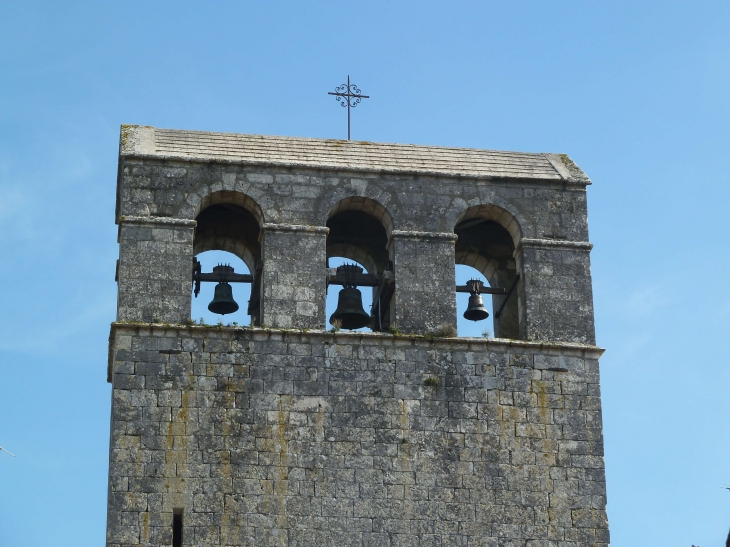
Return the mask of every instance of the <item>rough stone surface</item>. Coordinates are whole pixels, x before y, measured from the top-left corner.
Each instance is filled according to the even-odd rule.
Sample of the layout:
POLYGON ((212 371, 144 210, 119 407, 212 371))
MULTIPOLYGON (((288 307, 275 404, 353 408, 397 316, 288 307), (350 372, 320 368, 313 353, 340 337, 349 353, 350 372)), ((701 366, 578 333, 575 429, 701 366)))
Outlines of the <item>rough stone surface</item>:
POLYGON ((284 328, 325 329, 325 279, 323 267, 326 263, 325 249, 327 229, 323 228, 316 230, 300 227, 264 225, 263 248, 264 252, 263 297, 264 307, 262 320, 264 325, 273 325, 284 328))
POLYGON ((119 225, 118 320, 111 328, 108 379, 113 383, 107 547, 172 545, 173 513, 182 512, 184 546, 316 547, 608 547, 598 359, 603 351, 595 346, 585 187, 591 182, 567 156, 194 132, 122 126, 116 217, 119 225), (251 270, 253 316, 268 329, 189 326, 193 257, 213 247, 239 254, 251 270), (387 282, 390 299, 382 311, 383 324, 397 334, 325 332, 327 254, 360 261, 387 282), (476 267, 497 285, 518 278, 507 315, 496 332, 515 339, 444 338, 456 324, 454 261, 476 267), (360 238, 344 216, 353 211, 368 221, 378 234, 360 238))
POLYGON ((208 546, 496 546, 608 546, 598 361, 601 350, 589 346, 463 339, 435 339, 369 334, 291 332, 255 329, 115 325, 112 331, 113 396, 108 539, 109 547, 170 545, 173 510, 183 509, 185 545, 208 546))
POLYGON ((192 270, 194 221, 172 221, 168 219, 127 217, 119 222, 120 259, 117 272, 118 284, 118 307, 117 318, 121 321, 133 321, 183 323, 190 319, 191 301, 191 274, 192 270))
POLYGON ((426 332, 430 333, 451 331, 456 332, 456 307, 454 298, 434 298, 434 295, 450 295, 455 285, 455 274, 453 263, 455 234, 393 231, 391 245, 395 270, 398 272, 397 287, 392 304, 391 316, 397 318, 397 327, 404 332, 426 332), (400 290, 401 286, 408 290, 400 290))
POLYGON ((525 238, 522 242, 522 251, 520 257, 524 266, 522 272, 524 279, 523 288, 525 292, 522 300, 527 303, 524 313, 526 331, 532 334, 531 338, 546 340, 565 339, 584 342, 593 342, 592 330, 587 332, 586 325, 593 325, 593 303, 589 256, 590 244, 579 246, 558 241, 542 240, 529 240, 525 238))

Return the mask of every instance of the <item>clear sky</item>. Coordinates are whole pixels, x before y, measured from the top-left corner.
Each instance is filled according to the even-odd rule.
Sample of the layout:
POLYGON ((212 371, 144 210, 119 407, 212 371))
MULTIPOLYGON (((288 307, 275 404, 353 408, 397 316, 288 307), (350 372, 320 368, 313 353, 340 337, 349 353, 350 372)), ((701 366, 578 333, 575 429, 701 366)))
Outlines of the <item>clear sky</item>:
POLYGON ((0 444, 18 456, 0 453, 0 547, 98 546, 104 543, 110 395, 106 377, 108 325, 115 317, 117 243, 114 211, 119 129, 122 122, 172 128, 331 138, 346 137, 346 114, 327 93, 350 77, 370 98, 353 111, 353 139, 569 154, 594 181, 588 192, 598 344, 608 349, 601 361, 610 528, 614 546, 720 546, 730 524, 730 468, 728 332, 730 316, 728 237, 730 114, 730 3, 723 1, 498 1, 240 2, 135 1, 47 2, 0 0, 0 231, 5 234, 0 245, 0 444))

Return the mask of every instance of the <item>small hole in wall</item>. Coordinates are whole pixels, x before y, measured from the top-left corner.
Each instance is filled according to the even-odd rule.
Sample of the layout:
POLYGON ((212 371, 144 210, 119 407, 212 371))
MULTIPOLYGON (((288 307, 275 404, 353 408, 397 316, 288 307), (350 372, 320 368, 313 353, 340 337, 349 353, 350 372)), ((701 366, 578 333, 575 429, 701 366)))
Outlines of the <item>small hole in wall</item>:
POLYGON ((183 509, 174 509, 173 512, 172 535, 172 547, 182 547, 183 541, 183 509))

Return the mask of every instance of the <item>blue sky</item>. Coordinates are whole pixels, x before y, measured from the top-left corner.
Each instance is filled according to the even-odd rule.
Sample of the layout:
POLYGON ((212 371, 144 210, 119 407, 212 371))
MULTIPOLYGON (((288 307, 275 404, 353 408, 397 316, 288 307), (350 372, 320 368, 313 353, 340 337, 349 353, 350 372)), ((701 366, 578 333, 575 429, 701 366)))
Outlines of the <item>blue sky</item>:
POLYGON ((0 2, 0 229, 3 233, 0 281, 0 443, 18 456, 0 453, 0 546, 98 545, 104 542, 110 389, 105 381, 109 324, 115 317, 114 265, 117 253, 114 207, 119 126, 128 123, 174 128, 332 138, 346 137, 346 114, 327 93, 350 76, 370 98, 353 111, 353 139, 569 154, 590 175, 589 206, 598 344, 606 348, 602 370, 609 518, 614 545, 719 545, 730 525, 730 493, 720 487, 730 481, 728 432, 730 369, 725 345, 730 314, 728 275, 730 101, 730 4, 725 1, 679 1, 358 2, 8 2, 0 2))

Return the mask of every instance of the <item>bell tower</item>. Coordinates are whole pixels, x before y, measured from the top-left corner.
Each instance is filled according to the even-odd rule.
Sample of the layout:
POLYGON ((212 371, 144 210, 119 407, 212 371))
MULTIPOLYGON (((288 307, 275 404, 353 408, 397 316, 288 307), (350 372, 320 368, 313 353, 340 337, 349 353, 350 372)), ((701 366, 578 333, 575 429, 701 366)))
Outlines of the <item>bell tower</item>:
POLYGON ((118 312, 111 328, 108 371, 112 394, 107 546, 395 547, 608 546, 598 358, 604 351, 595 346, 585 175, 566 155, 526 153, 171 130, 140 126, 121 126, 116 218, 119 227, 118 312), (219 314, 240 306, 251 316, 251 326, 198 325, 191 320, 192 293, 206 282, 217 285, 211 308, 219 314), (457 313, 484 320, 486 298, 493 303, 494 338, 457 337, 457 313), (207 250, 228 251, 250 270, 246 274, 223 265, 206 272, 196 258, 207 250), (473 267, 484 279, 456 286, 455 264, 473 267), (337 310, 327 317, 325 296, 340 290, 337 310), (330 257, 343 257, 362 266, 328 267, 330 257), (243 283, 251 287, 248 305, 235 299, 243 283), (469 308, 457 309, 458 292, 470 293, 469 308), (373 293, 370 310, 361 305, 364 292, 373 293))

